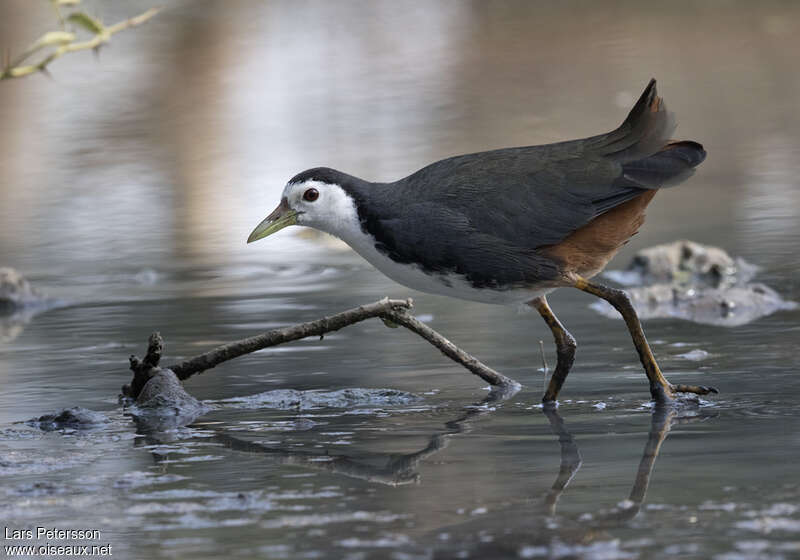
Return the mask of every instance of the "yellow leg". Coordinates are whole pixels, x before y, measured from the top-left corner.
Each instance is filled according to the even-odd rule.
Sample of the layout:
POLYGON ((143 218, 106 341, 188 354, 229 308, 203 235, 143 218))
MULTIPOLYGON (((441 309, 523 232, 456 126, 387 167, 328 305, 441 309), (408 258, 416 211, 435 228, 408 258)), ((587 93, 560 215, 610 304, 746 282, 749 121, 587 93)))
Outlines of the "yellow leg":
POLYGON ((673 385, 668 382, 662 373, 649 346, 637 315, 626 292, 591 282, 579 276, 574 285, 579 289, 608 301, 622 316, 629 331, 649 381, 651 395, 656 402, 670 402, 674 397, 676 392, 684 392, 702 395, 719 392, 714 388, 702 386, 673 385))
POLYGON ((557 363, 545 394, 542 402, 552 402, 556 400, 559 392, 573 364, 577 345, 575 339, 564 327, 552 311, 544 295, 531 300, 528 304, 536 309, 550 328, 553 335, 557 351, 557 363))

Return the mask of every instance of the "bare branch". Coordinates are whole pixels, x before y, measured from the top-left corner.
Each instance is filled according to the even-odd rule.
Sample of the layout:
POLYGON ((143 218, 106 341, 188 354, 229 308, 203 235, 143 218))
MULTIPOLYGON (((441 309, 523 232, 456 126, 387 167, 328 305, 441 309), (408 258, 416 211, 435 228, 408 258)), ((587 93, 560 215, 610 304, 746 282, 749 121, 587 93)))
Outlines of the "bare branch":
POLYGON ((392 310, 385 313, 383 317, 414 332, 428 341, 445 355, 455 361, 462 364, 465 368, 494 386, 519 387, 517 382, 490 368, 469 354, 465 352, 434 330, 403 310, 392 310))
POLYGON ((393 300, 385 299, 313 321, 273 330, 222 346, 203 354, 169 367, 182 381, 195 374, 214 367, 222 362, 268 347, 312 336, 318 336, 373 317, 379 317, 395 309, 409 309, 412 305, 411 300, 393 300))

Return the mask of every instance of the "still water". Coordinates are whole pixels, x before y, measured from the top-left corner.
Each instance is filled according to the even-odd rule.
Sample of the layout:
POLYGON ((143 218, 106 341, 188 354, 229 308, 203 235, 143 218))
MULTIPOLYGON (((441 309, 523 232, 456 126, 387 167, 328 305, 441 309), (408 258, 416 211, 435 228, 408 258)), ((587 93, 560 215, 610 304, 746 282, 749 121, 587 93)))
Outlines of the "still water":
MULTIPOLYGON (((554 363, 549 331, 535 314, 413 293, 379 275, 359 258, 328 239, 289 230, 247 247, 246 234, 274 207, 285 180, 304 168, 327 164, 373 180, 392 180, 446 155, 584 136, 614 128, 652 75, 679 120, 678 136, 703 142, 710 156, 692 180, 655 198, 645 227, 610 266, 622 268, 636 249, 681 238, 717 245, 762 267, 758 278, 791 300, 800 300, 797 248, 800 243, 800 75, 797 70, 800 5, 782 2, 639 3, 423 2, 171 2, 155 21, 119 35, 97 60, 85 52, 55 62, 52 81, 37 76, 0 85, 0 266, 14 266, 62 305, 43 314, 0 323, 0 520, 11 530, 41 526, 97 529, 118 558, 707 558, 800 558, 798 311, 784 312, 729 330, 674 320, 651 320, 645 327, 666 375, 674 382, 717 386, 722 394, 667 415, 649 408, 647 386, 623 325, 589 310, 589 295, 555 292, 551 304, 579 342, 576 366, 566 383, 557 414, 538 407, 543 385, 539 340, 554 363), (274 327, 307 320, 386 296, 415 298, 416 314, 462 347, 524 386, 505 402, 485 402, 485 385, 413 335, 372 320, 324 337, 257 352, 190 379, 186 388, 213 409, 185 430, 142 437, 116 406, 118 388, 128 380, 127 356, 143 352, 148 334, 158 329, 166 338, 168 362, 274 327), (113 421, 87 433, 45 433, 15 422, 74 405, 105 412, 113 421), (285 389, 325 391, 306 406, 285 406, 258 393, 285 389), (709 352, 702 362, 681 358, 692 348, 709 352)), ((16 52, 53 23, 47 4, 13 0, 0 5, 0 43, 16 52)), ((87 2, 108 23, 144 11, 151 2, 87 2)))

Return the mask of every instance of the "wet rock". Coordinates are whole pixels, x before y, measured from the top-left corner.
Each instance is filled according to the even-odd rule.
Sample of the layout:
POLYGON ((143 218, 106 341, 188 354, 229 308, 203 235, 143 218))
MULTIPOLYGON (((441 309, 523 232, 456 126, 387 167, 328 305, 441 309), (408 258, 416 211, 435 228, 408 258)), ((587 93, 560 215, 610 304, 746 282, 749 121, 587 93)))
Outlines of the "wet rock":
POLYGON ((719 288, 732 285, 740 285, 752 279, 757 271, 757 267, 740 258, 733 258, 720 248, 701 244, 686 240, 655 246, 638 251, 625 271, 609 271, 604 275, 624 285, 646 285, 675 284, 719 288))
POLYGON ((84 430, 95 429, 109 422, 108 418, 104 414, 80 407, 72 407, 56 413, 43 415, 39 417, 28 420, 25 424, 47 431, 52 431, 66 429, 84 430))
POLYGON ((135 404, 129 410, 141 432, 156 432, 174 429, 189 424, 211 409, 185 391, 181 382, 171 370, 167 369, 155 368, 156 370, 144 386, 136 399, 135 404))
MULTIPOLYGON (((664 318, 678 318, 704 324, 723 326, 739 326, 781 310, 795 309, 798 304, 783 299, 776 291, 761 283, 751 283, 758 268, 740 258, 733 258, 720 248, 703 245, 689 241, 678 241, 673 243, 655 246, 638 252, 625 271, 608 271, 605 276, 625 286, 641 319, 664 318)), ((619 314, 606 301, 598 300, 591 307, 609 317, 619 318, 619 314)))
POLYGON ((47 310, 64 305, 61 301, 50 298, 35 288, 17 271, 11 268, 0 267, 0 343, 9 342, 17 338, 35 315, 47 310))
POLYGON ((153 434, 159 432, 173 431, 189 424, 211 409, 186 392, 180 380, 172 370, 158 367, 164 348, 163 338, 156 332, 149 337, 147 353, 141 361, 135 356, 130 356, 130 367, 134 374, 132 382, 122 387, 121 402, 125 406, 137 425, 139 433, 153 434))
MULTIPOLYGON (((740 287, 736 286, 725 288, 708 288, 659 284, 660 285, 625 288, 641 319, 668 318, 677 318, 704 324, 733 327, 749 323, 759 318, 781 310, 791 310, 797 307, 797 303, 785 300, 776 292, 763 284, 755 283, 740 287)), ((619 314, 605 301, 599 299, 590 306, 607 317, 618 318, 619 314)))
POLYGON ((40 304, 45 298, 38 290, 34 289, 26 279, 18 272, 11 268, 0 267, 0 315, 5 314, 10 314, 20 310, 28 306, 40 304))
POLYGON ((179 404, 184 402, 192 404, 199 401, 187 393, 175 374, 170 369, 159 369, 150 379, 145 385, 136 400, 137 405, 141 408, 159 408, 160 402, 164 400, 179 404))

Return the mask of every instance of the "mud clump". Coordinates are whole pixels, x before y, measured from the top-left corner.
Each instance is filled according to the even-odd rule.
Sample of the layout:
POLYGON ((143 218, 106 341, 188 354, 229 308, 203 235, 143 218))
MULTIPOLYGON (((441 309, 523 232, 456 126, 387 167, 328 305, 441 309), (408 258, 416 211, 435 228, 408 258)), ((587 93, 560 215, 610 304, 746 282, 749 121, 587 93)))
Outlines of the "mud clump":
MULTIPOLYGON (((684 240, 642 249, 634 257, 626 270, 605 272, 605 276, 625 286, 635 308, 641 319, 664 318, 678 318, 704 324, 723 326, 739 326, 781 310, 795 309, 798 304, 783 299, 775 290, 763 284, 751 282, 759 268, 743 259, 732 257, 720 248, 684 240)), ((598 301, 591 307, 608 317, 619 317, 616 312, 606 301, 598 301)))
POLYGON ((173 430, 187 425, 211 409, 186 392, 181 381, 171 369, 158 367, 164 348, 164 341, 157 331, 149 336, 147 353, 141 360, 135 356, 130 356, 130 368, 134 375, 131 383, 123 386, 120 401, 133 418, 140 433, 151 433, 173 430))
POLYGON ((73 407, 51 414, 46 414, 36 418, 31 419, 25 422, 27 424, 45 431, 54 431, 66 429, 81 430, 95 429, 109 422, 108 418, 101 413, 80 407, 73 407))
POLYGON ((134 403, 128 410, 133 417, 140 432, 144 433, 171 430, 189 424, 211 409, 184 390, 181 382, 170 369, 156 368, 136 398, 134 403))

